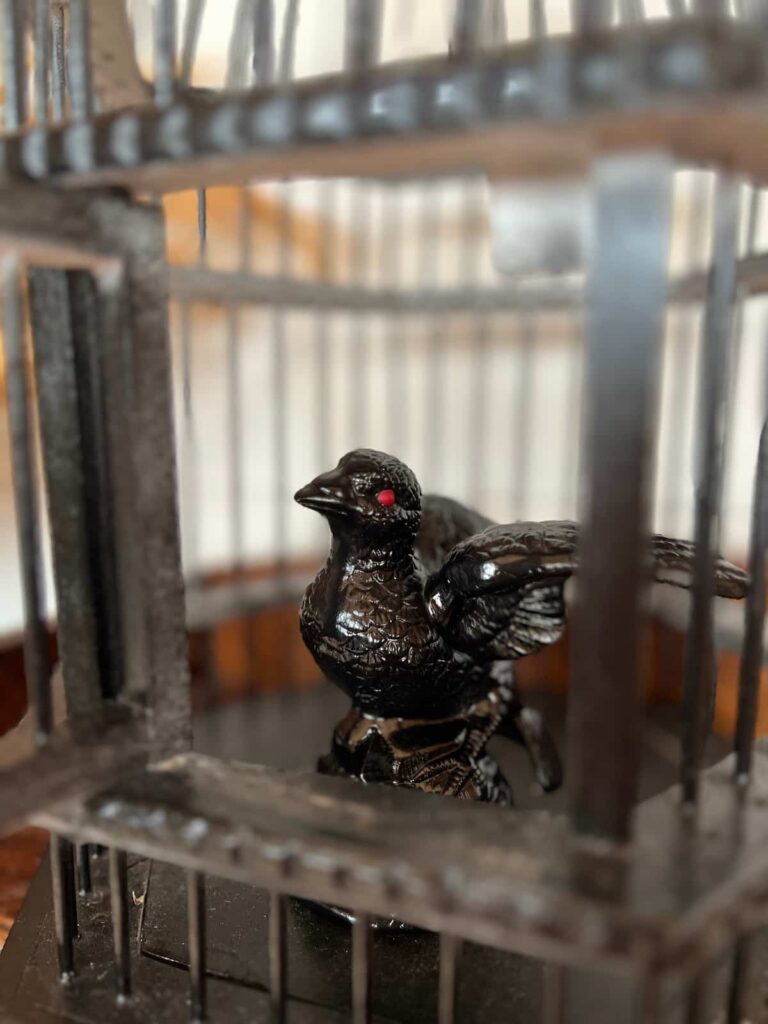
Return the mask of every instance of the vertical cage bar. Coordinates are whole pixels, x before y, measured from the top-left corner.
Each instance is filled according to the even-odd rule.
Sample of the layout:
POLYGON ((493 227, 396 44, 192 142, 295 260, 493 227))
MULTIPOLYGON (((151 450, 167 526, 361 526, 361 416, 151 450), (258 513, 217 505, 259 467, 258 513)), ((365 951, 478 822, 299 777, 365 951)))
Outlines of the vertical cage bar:
POLYGON ((110 847, 108 855, 109 861, 109 881, 115 963, 115 979, 116 991, 119 998, 129 997, 131 987, 130 970, 129 922, 128 913, 128 888, 127 855, 125 851, 110 847))
POLYGON ((5 369, 14 495, 24 610, 24 660, 28 703, 34 714, 37 743, 43 743, 52 726, 50 679, 50 658, 44 606, 44 590, 40 530, 40 502, 36 468, 33 414, 27 370, 22 285, 19 264, 15 261, 8 261, 3 268, 5 369))
POLYGON ((354 921, 352 927, 352 1024, 369 1024, 370 1018, 370 978, 372 935, 372 929, 369 915, 363 913, 355 912, 354 921))
POLYGON ((18 130, 26 121, 26 74, 24 56, 24 30, 25 8, 24 0, 6 0, 3 4, 3 74, 4 96, 4 131, 9 132, 18 130))
POLYGON ((247 84, 248 72, 248 61, 255 17, 255 9, 253 0, 238 0, 235 7, 227 53, 225 88, 229 90, 241 89, 247 84))
POLYGON ((198 264, 203 267, 207 261, 207 194, 205 188, 198 189, 197 196, 198 245, 198 264))
POLYGON ((38 126, 46 124, 48 120, 49 81, 50 49, 50 7, 49 0, 35 0, 34 11, 34 107, 35 121, 38 126))
POLYGON ((383 8, 382 0, 346 0, 345 52, 345 68, 350 71, 361 71, 372 66, 378 59, 379 55, 383 8))
POLYGON ((441 932, 439 951, 438 1008, 438 1024, 455 1024, 456 1016, 457 972, 461 941, 456 936, 441 932))
POLYGON ((542 1011, 541 1018, 542 1024, 560 1024, 564 1021, 565 1007, 566 980, 567 976, 565 968, 559 964, 545 964, 542 973, 542 1011))
POLYGON ((483 6, 478 0, 456 0, 455 4, 450 49, 451 54, 465 54, 474 51, 478 46, 482 22, 483 6))
POLYGON ((69 35, 67 52, 68 56, 67 64, 70 105, 72 118, 77 121, 87 121, 93 114, 93 98, 91 64, 90 31, 89 9, 88 0, 70 0, 69 9, 69 35))
POLYGON ((91 892, 92 888, 91 867, 90 860, 91 852, 91 848, 90 844, 79 844, 77 848, 77 864, 78 894, 85 895, 91 892))
POLYGON ((257 0, 253 30, 253 73, 254 83, 261 86, 270 84, 273 80, 275 67, 274 24, 274 7, 273 0, 257 0))
POLYGON ((200 568, 199 527, 199 489, 197 443, 194 406, 193 380, 193 354, 191 313, 189 301, 183 299, 180 306, 180 345, 183 415, 182 446, 181 458, 182 466, 185 555, 185 568, 189 578, 196 576, 200 568))
POLYGON ((693 587, 683 675, 683 717, 681 779, 685 802, 695 801, 698 791, 698 777, 703 747, 709 722, 715 667, 713 608, 714 573, 719 521, 728 346, 734 297, 740 183, 733 177, 720 177, 718 181, 714 198, 713 258, 706 304, 698 399, 697 432, 698 441, 694 532, 696 547, 693 571, 693 587))
POLYGON ((763 637, 766 606, 766 554, 768 550, 768 421, 761 430, 754 486, 749 561, 750 586, 746 602, 744 635, 740 666, 737 719, 735 734, 736 774, 740 781, 745 782, 749 779, 752 761, 752 749, 756 728, 759 690, 763 660, 763 637))
POLYGON ((545 0, 529 0, 529 33, 531 38, 539 40, 545 38, 547 34, 547 22, 545 0))
POLYGON ((190 981, 190 1019, 193 1024, 204 1021, 206 1017, 206 921, 204 876, 198 872, 189 869, 187 876, 188 947, 189 951, 190 981))
POLYGON ((571 19, 573 32, 577 34, 583 34, 609 27, 611 22, 611 0, 571 0, 571 19))
POLYGON ((227 362, 227 392, 228 396, 227 443, 229 470, 230 537, 232 548, 231 562, 233 571, 237 574, 241 574, 244 567, 243 541, 244 537, 242 470, 242 421, 240 395, 241 377, 240 338, 240 328, 239 309, 233 305, 229 305, 226 312, 227 320, 226 350, 227 362))
POLYGON ((269 934, 269 961, 270 1001, 275 1024, 281 1024, 285 1020, 286 1004, 286 981, 287 971, 286 948, 286 900, 283 894, 272 891, 270 895, 269 934))
MULTIPOLYGON (((520 326, 521 336, 518 348, 520 360, 520 364, 517 371, 518 385, 515 403, 514 451, 512 465, 513 497, 512 507, 516 516, 522 519, 526 516, 528 509, 530 466, 530 431, 533 397, 532 382, 533 360, 535 345, 534 329, 530 315, 524 312, 518 319, 520 326)), ((569 432, 573 427, 566 417, 566 427, 569 432)))
POLYGON ((64 119, 66 88, 65 20, 65 9, 63 3, 53 3, 50 10, 51 18, 51 109, 53 120, 58 123, 64 119))
POLYGON ((618 840, 627 838, 637 782, 641 709, 639 668, 643 630, 641 611, 647 575, 646 554, 651 479, 649 471, 657 364, 667 287, 672 169, 669 160, 648 153, 602 159, 595 166, 592 228, 590 234, 585 395, 587 410, 583 439, 586 473, 581 500, 584 524, 580 544, 581 574, 577 591, 568 718, 568 758, 572 819, 578 831, 618 840), (631 249, 626 246, 627 236, 634 239, 631 249))
POLYGON ((191 81, 205 7, 206 0, 188 0, 185 12, 182 33, 181 49, 178 80, 180 85, 185 86, 189 85, 191 81))
POLYGON ((752 1019, 759 1019, 758 1013, 754 1013, 760 985, 755 983, 757 979, 753 977, 752 950, 752 936, 744 935, 737 940, 734 951, 729 987, 726 1024, 741 1024, 752 1019))
POLYGON ((76 911, 73 916, 74 900, 74 876, 72 845, 69 841, 53 833, 50 839, 50 863, 59 974, 61 981, 68 981, 75 974, 74 953, 74 942, 77 932, 76 911))
POLYGON ((98 491, 98 468, 89 459, 101 424, 86 417, 90 380, 87 366, 78 365, 78 350, 97 347, 94 302, 76 302, 83 290, 74 286, 74 277, 88 289, 92 284, 89 274, 30 267, 27 277, 39 420, 55 583, 58 596, 57 621, 58 654, 61 662, 68 712, 75 715, 93 710, 112 688, 107 678, 108 647, 100 626, 110 606, 107 593, 100 583, 102 532, 96 519, 104 508, 104 495, 98 491))
MULTIPOLYGON (((388 394, 399 396, 399 408, 396 415, 391 417, 392 451, 401 453, 410 434, 408 361, 411 348, 405 344, 403 318, 392 311, 388 317, 387 344, 388 394)), ((401 187, 395 184, 385 186, 384 200, 387 212, 385 230, 387 240, 384 264, 388 269, 390 279, 389 286, 396 290, 402 287, 402 244, 403 228, 401 187)))
POLYGON ((287 0, 283 19, 281 40, 278 65, 278 78, 280 82, 287 82, 293 77, 296 45, 296 38, 298 29, 300 6, 300 0, 287 0))
POLYGON ((155 102, 160 106, 166 106, 173 102, 176 88, 176 37, 177 33, 175 0, 156 0, 155 9, 154 43, 155 47, 154 58, 154 90, 155 102))

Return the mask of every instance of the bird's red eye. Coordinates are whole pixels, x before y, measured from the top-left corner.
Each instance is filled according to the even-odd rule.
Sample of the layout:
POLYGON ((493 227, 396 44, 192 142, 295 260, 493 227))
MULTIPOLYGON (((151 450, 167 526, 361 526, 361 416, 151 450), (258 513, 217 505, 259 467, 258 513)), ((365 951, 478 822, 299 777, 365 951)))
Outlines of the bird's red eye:
POLYGON ((395 491, 391 489, 384 489, 377 494, 376 499, 379 504, 386 507, 390 507, 394 505, 396 501, 395 491))

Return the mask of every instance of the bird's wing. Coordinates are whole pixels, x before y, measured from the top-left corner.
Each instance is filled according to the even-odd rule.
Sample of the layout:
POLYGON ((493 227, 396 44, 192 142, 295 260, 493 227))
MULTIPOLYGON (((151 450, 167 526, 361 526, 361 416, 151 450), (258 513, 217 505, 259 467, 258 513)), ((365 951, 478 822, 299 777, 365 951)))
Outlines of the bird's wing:
MULTIPOLYGON (((523 657, 559 639, 565 623, 564 583, 577 568, 578 526, 570 521, 545 521, 493 526, 459 543, 450 553, 441 567, 426 580, 425 596, 430 616, 453 646, 483 660, 523 657)), ((650 544, 655 580, 686 588, 692 586, 693 543, 655 535, 650 544)), ((748 578, 744 571, 720 558, 716 565, 715 592, 720 596, 738 598, 745 596, 748 578)))
POLYGON ((493 525, 492 520, 454 500, 438 495, 423 495, 421 524, 415 543, 415 553, 417 560, 425 574, 436 572, 442 566, 450 552, 461 542, 493 525))

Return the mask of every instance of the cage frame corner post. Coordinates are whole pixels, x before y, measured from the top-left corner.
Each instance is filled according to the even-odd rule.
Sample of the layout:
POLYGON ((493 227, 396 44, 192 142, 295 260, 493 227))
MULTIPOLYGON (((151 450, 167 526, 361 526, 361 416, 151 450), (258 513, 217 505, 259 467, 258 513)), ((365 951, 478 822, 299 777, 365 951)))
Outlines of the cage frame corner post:
POLYGON ((585 390, 585 418, 582 428, 584 483, 581 501, 580 577, 577 582, 568 717, 567 771, 571 780, 570 814, 577 834, 623 842, 630 838, 632 813, 636 797, 641 713, 640 653, 643 625, 643 597, 649 581, 645 552, 649 531, 650 452, 658 360, 668 286, 667 271, 670 240, 673 162, 669 156, 643 151, 598 157, 591 170, 591 214, 587 240, 587 288, 585 390), (634 238, 630 254, 627 238, 634 238))

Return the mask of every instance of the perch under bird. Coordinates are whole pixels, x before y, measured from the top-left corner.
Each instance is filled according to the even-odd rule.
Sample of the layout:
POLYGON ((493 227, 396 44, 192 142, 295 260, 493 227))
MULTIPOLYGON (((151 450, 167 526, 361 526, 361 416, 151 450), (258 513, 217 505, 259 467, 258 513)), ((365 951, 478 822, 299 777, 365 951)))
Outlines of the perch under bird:
MULTIPOLYGON (((561 769, 556 749, 538 713, 524 706, 515 686, 513 662, 559 639, 566 619, 564 584, 577 568, 578 525, 568 521, 523 522, 501 525, 451 499, 422 493, 414 473, 395 456, 360 448, 344 455, 335 469, 319 476, 295 494, 297 502, 326 516, 333 538, 327 562, 305 591, 300 614, 302 637, 324 674, 352 698, 352 709, 336 728, 331 752, 319 762, 321 771, 480 800, 511 803, 511 789, 485 748, 495 732, 521 742, 528 750, 538 782, 548 791, 560 785, 561 769)), ((658 581, 684 587, 692 585, 693 543, 656 535, 649 545, 653 574, 658 581)), ((747 574, 721 558, 716 562, 715 593, 737 599, 746 594, 747 574)))

